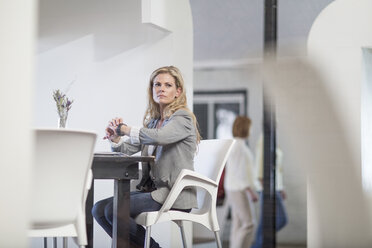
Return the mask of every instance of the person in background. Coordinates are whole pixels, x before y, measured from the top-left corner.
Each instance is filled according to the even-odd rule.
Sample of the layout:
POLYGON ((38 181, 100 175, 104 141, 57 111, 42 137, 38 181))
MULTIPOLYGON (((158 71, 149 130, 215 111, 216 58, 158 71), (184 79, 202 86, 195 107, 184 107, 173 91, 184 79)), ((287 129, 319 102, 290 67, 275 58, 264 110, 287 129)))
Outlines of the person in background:
POLYGON ((232 130, 233 136, 236 142, 227 161, 225 175, 224 187, 226 191, 228 203, 231 208, 232 225, 231 227, 229 243, 230 243, 230 248, 249 248, 254 240, 254 232, 256 223, 254 209, 254 203, 259 199, 255 191, 254 182, 255 178, 254 171, 254 159, 251 151, 246 144, 248 138, 250 133, 251 120, 244 116, 238 116, 234 121, 232 130))
MULTIPOLYGON (((143 156, 155 155, 155 162, 151 164, 141 164, 149 174, 144 175, 139 186, 140 191, 130 192, 130 247, 144 247, 145 230, 141 225, 137 225, 134 218, 143 212, 160 210, 178 175, 183 168, 193 170, 193 160, 200 139, 195 116, 188 108, 183 78, 178 68, 171 66, 159 68, 152 73, 148 87, 148 105, 142 128, 126 126, 121 118, 113 118, 106 129, 106 137, 110 142, 113 151, 122 152, 129 155, 141 151, 143 156)), ((92 214, 100 226, 112 237, 113 209, 113 198, 111 197, 97 202, 92 209, 92 214)), ((182 191, 171 209, 189 212, 192 208, 197 207, 196 190, 193 186, 182 191)), ((158 243, 151 237, 150 248, 159 247, 158 243)))
MULTIPOLYGON (((276 231, 278 231, 284 227, 287 223, 287 216, 283 202, 287 197, 283 187, 283 166, 282 168, 283 153, 278 146, 276 149, 276 231)), ((256 233, 255 242, 252 246, 252 248, 261 248, 263 243, 263 213, 262 215, 263 207, 263 192, 262 194, 263 186, 263 136, 261 135, 257 143, 256 148, 256 162, 258 185, 257 187, 260 192, 260 206, 261 214, 260 212, 259 224, 256 233)))

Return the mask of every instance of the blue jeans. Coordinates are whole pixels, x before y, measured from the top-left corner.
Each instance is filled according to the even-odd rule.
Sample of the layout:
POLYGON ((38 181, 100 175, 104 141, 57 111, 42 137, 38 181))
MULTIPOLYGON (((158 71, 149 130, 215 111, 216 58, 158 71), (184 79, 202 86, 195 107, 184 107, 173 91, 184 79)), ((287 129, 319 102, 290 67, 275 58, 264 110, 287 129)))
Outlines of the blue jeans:
MULTIPOLYGON (((163 205, 153 200, 150 193, 136 192, 130 192, 130 226, 129 231, 130 239, 130 243, 139 246, 144 247, 145 232, 145 228, 142 226, 137 224, 134 219, 136 216, 143 212, 152 211, 158 211, 163 205)), ((112 197, 99 201, 93 206, 92 210, 92 214, 95 219, 98 223, 106 232, 111 238, 112 236, 113 210, 113 197, 112 197)), ((151 237, 150 244, 150 248, 156 248, 160 247, 158 243, 153 239, 151 237)))
MULTIPOLYGON (((286 214, 281 195, 277 190, 276 195, 276 231, 278 231, 284 227, 287 223, 287 214, 286 214)), ((260 192, 260 206, 261 210, 259 224, 256 232, 256 236, 255 241, 251 248, 261 248, 263 244, 263 213, 262 215, 263 209, 263 194, 264 193, 260 192)))

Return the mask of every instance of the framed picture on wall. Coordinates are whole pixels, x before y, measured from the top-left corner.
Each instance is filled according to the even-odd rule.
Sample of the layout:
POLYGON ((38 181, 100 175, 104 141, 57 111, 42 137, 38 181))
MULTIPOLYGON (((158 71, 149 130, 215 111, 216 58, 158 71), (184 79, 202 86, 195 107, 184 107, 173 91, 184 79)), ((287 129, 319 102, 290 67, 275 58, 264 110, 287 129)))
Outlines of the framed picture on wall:
POLYGON ((193 110, 199 124, 201 135, 203 139, 224 138, 232 138, 232 125, 237 115, 247 115, 247 96, 248 94, 246 89, 242 90, 225 91, 194 91, 194 97, 193 110))

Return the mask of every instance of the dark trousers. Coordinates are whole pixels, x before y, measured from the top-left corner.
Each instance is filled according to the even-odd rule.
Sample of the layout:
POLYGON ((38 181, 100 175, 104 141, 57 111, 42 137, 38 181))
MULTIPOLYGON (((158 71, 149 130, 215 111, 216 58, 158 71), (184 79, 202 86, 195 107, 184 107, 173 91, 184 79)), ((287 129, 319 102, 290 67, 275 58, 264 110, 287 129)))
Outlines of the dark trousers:
MULTIPOLYGON (((154 200, 153 200, 150 193, 136 192, 131 192, 130 197, 130 230, 129 228, 130 241, 132 245, 143 247, 144 246, 145 232, 145 228, 142 226, 137 224, 134 219, 136 216, 143 212, 154 211, 158 211, 163 206, 154 200)), ((113 197, 111 197, 106 199, 99 201, 93 206, 92 213, 93 216, 98 223, 106 232, 111 238, 112 236, 113 210, 113 197)), ((153 239, 151 237, 150 244, 150 248, 156 248, 160 247, 158 243, 153 239)))
MULTIPOLYGON (((284 206, 282 198, 280 193, 277 190, 276 195, 276 231, 278 231, 284 227, 287 223, 287 215, 284 206)), ((263 213, 262 215, 263 207, 262 201, 263 199, 263 194, 261 191, 260 196, 260 204, 261 208, 260 219, 258 227, 256 233, 255 241, 251 248, 261 248, 263 243, 263 213)))

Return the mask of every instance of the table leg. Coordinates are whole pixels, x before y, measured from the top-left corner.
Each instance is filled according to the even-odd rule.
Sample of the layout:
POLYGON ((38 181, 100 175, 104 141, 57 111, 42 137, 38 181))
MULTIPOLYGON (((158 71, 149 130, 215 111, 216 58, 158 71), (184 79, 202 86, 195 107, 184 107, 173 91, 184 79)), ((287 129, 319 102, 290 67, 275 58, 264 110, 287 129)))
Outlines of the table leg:
POLYGON ((129 222, 130 196, 130 180, 114 180, 114 190, 113 213, 113 248, 119 248, 130 247, 129 236, 129 228, 130 220, 129 222))
POLYGON ((86 225, 87 235, 88 245, 85 247, 88 248, 93 248, 93 217, 91 213, 91 210, 93 206, 94 196, 94 180, 92 180, 92 183, 91 188, 88 193, 86 201, 86 207, 85 212, 86 210, 86 225))

